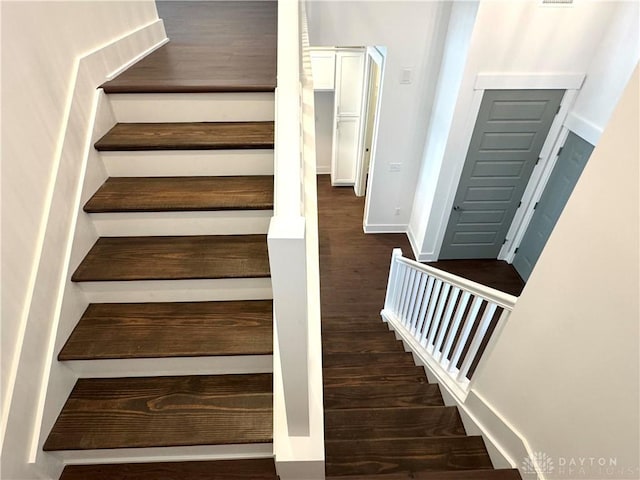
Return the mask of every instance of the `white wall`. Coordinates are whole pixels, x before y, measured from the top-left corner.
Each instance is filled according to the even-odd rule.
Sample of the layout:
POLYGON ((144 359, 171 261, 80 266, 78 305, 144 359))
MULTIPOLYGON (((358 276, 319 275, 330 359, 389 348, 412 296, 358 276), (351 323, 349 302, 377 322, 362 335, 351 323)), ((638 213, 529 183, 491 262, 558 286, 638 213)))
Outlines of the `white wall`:
MULTIPOLYGON (((633 12, 637 7, 636 3, 600 2, 575 2, 573 7, 548 7, 535 0, 518 1, 484 1, 480 3, 471 39, 466 66, 457 99, 453 118, 443 153, 432 157, 427 148, 418 185, 415 205, 410 227, 416 237, 421 260, 436 259, 450 212, 450 202, 457 186, 468 146, 467 127, 475 121, 470 115, 476 76, 481 73, 540 74, 563 74, 586 73, 591 82, 576 107, 595 124, 603 125, 632 69, 637 61, 637 43, 628 45, 629 29, 634 27, 633 12), (626 34, 615 33, 615 29, 625 24, 626 34), (614 70, 608 69, 608 64, 620 67, 614 70), (601 96, 601 89, 606 89, 608 93, 601 96)), ((430 128, 439 128, 436 123, 430 128)))
POLYGON ((347 1, 309 1, 307 8, 311 46, 355 46, 378 45, 388 47, 382 90, 378 145, 373 165, 373 180, 368 193, 370 203, 369 216, 365 221, 372 230, 383 230, 405 231, 413 202, 413 195, 428 124, 448 16, 451 6, 449 2, 347 1), (399 84, 402 68, 413 68, 413 82, 407 85, 399 84), (389 172, 389 163, 402 163, 401 172, 389 172), (395 215, 396 208, 400 208, 399 215, 395 215))
POLYGON ((319 91, 315 93, 315 111, 316 155, 317 173, 322 174, 329 174, 331 169, 332 148, 333 138, 334 121, 333 117, 334 113, 334 105, 335 93, 332 91, 319 91))
MULTIPOLYGON (((36 279, 40 274, 54 278, 59 273, 57 264, 42 265, 40 261, 46 237, 65 239, 68 226, 67 219, 73 217, 73 193, 76 185, 66 174, 61 176, 58 197, 54 197, 56 177, 61 165, 77 165, 74 173, 79 173, 91 119, 87 115, 92 110, 95 90, 109 73, 141 53, 156 41, 158 29, 135 42, 123 44, 108 57, 96 59, 100 67, 77 78, 77 60, 91 52, 158 20, 154 1, 128 2, 2 2, 2 142, 2 431, 2 441, 5 437, 19 358, 26 355, 33 359, 46 352, 21 350, 29 322, 35 322, 30 328, 46 339, 51 310, 42 303, 34 304, 36 279), (47 225, 53 204, 67 209, 64 222, 47 225), (73 89, 76 111, 71 110, 73 89), (67 121, 73 127, 67 133, 67 121)), ((23 407, 25 398, 32 402, 37 397, 42 365, 34 363, 31 370, 21 370, 21 398, 13 398, 13 404, 23 407)), ((13 436, 2 447, 11 446, 12 455, 3 448, 3 473, 13 472, 11 464, 22 464, 25 458, 14 458, 22 439, 13 436)), ((55 303, 56 284, 39 287, 50 290, 47 300, 55 303)), ((65 243, 53 245, 59 249, 58 258, 63 258, 65 243)), ((23 430, 30 429, 29 418, 23 418, 23 430)))
POLYGON ((555 466, 554 478, 640 478, 639 461, 639 322, 639 220, 640 216, 639 177, 640 79, 637 68, 570 198, 503 332, 477 373, 474 390, 525 438, 533 452, 543 452, 551 456, 555 466), (617 467, 613 474, 604 474, 588 463, 584 473, 558 470, 562 462, 587 457, 615 459, 617 467))

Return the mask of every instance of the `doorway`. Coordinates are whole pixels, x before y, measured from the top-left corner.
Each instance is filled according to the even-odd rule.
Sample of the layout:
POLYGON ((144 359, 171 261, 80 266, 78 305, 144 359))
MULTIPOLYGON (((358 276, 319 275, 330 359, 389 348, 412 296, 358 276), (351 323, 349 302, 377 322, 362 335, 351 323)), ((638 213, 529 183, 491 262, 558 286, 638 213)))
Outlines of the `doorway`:
POLYGON ((516 253, 513 264, 516 270, 523 280, 527 281, 573 190, 593 150, 594 146, 574 133, 569 132, 565 142, 559 153, 556 163, 548 180, 541 197, 534 207, 534 213, 516 253))
POLYGON ((565 90, 485 90, 455 197, 452 211, 446 229, 439 259, 497 258, 508 231, 555 117, 558 112, 565 90))
POLYGON ((379 109, 381 96, 384 55, 377 47, 366 47, 363 93, 363 107, 362 118, 364 119, 360 145, 356 165, 356 173, 354 186, 355 196, 364 196, 366 192, 371 161, 375 154, 375 147, 377 138, 379 109))

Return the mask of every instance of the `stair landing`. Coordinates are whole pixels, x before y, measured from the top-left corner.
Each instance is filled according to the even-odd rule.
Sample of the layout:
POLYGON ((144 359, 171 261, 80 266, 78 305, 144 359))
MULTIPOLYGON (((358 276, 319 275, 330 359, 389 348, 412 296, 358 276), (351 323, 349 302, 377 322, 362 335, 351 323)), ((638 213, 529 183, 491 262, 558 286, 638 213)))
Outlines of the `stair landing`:
POLYGON ((170 42, 149 55, 117 77, 102 86, 106 93, 184 93, 274 91, 276 85, 277 17, 277 1, 206 2, 156 1, 159 18, 169 19, 165 25, 170 42))

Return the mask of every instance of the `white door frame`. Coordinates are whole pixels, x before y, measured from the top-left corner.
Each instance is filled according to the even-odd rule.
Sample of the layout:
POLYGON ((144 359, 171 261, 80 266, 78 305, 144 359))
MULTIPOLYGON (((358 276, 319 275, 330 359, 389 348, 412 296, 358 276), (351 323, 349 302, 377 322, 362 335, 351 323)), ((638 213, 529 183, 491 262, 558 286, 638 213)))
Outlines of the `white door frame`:
MULTIPOLYGON (((476 76, 473 97, 469 111, 469 116, 462 137, 464 141, 466 157, 484 93, 485 90, 505 89, 561 89, 566 90, 561 102, 560 109, 553 121, 546 139, 540 153, 540 160, 534 169, 523 195, 520 206, 517 210, 511 225, 507 233, 506 240, 497 257, 510 263, 515 255, 515 250, 521 241, 533 214, 534 205, 541 195, 555 163, 558 151, 564 142, 567 134, 563 126, 566 118, 585 79, 585 73, 572 74, 552 73, 547 74, 533 73, 513 74, 491 73, 481 73, 476 76)), ((452 209, 464 162, 460 166, 456 187, 449 192, 447 200, 448 212, 452 209)), ((440 252, 449 215, 447 215, 441 227, 438 257, 440 252)))
MULTIPOLYGON (((365 227, 365 220, 369 218, 370 198, 366 193, 371 191, 371 185, 374 174, 376 152, 380 119, 381 104, 384 87, 384 83, 386 52, 386 47, 371 46, 367 46, 365 57, 366 66, 365 73, 365 78, 368 86, 369 72, 372 60, 380 67, 378 95, 376 103, 376 112, 372 137, 372 141, 368 175, 366 189, 362 194, 365 195, 365 205, 363 219, 363 230, 365 227)), ((363 151, 359 151, 356 169, 356 187, 358 184, 358 179, 366 177, 362 172, 363 166, 363 151)), ((363 150, 364 134, 364 128, 362 126, 360 140, 360 150, 363 150)), ((357 189, 355 194, 358 195, 357 189)))
POLYGON ((369 99, 371 92, 371 78, 372 64, 376 64, 379 68, 380 76, 378 84, 378 95, 376 99, 375 112, 370 155, 370 166, 373 162, 377 138, 379 118, 380 101, 382 90, 382 76, 385 57, 379 50, 374 47, 368 46, 365 53, 365 61, 363 81, 363 94, 361 106, 361 122, 358 140, 359 144, 356 162, 356 170, 354 188, 356 196, 360 197, 365 195, 367 186, 365 184, 368 173, 364 171, 365 143, 369 111, 369 99))

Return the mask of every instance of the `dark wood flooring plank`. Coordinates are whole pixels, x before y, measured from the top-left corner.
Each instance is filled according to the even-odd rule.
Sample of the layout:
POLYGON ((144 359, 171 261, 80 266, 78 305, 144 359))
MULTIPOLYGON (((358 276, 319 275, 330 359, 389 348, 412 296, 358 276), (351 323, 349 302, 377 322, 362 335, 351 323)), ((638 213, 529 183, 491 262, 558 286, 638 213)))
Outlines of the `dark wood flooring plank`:
POLYGON ((405 407, 383 408, 366 408, 346 410, 342 409, 326 409, 325 414, 325 440, 352 440, 365 439, 427 437, 464 436, 466 433, 456 407, 446 407, 405 407))
POLYGON ((95 148, 100 151, 134 151, 157 150, 201 150, 224 149, 266 149, 273 148, 274 136, 274 122, 197 122, 195 123, 118 123, 99 140, 95 143, 95 148))
POLYGON ((396 386, 408 384, 426 384, 427 380, 422 368, 416 367, 411 368, 407 367, 399 368, 394 365, 370 365, 372 366, 350 367, 335 367, 323 368, 323 382, 325 386, 351 386, 355 387, 363 385, 373 385, 396 386))
POLYGON ((325 331, 322 336, 323 350, 324 353, 371 353, 394 352, 405 352, 401 341, 397 341, 393 333, 389 331, 375 332, 359 332, 350 335, 346 335, 342 332, 334 333, 329 333, 325 331))
POLYGON ((513 266, 504 261, 489 259, 472 259, 470 260, 444 260, 436 262, 428 262, 427 265, 452 273, 510 294, 516 296, 520 296, 525 284, 513 266))
POLYGON ((328 476, 337 475, 355 475, 419 471, 424 470, 455 470, 493 468, 481 437, 436 437, 426 438, 367 440, 331 440, 326 442, 326 471, 328 476))
POLYGON ((90 304, 58 356, 61 361, 74 360, 129 358, 147 358, 224 355, 259 355, 272 354, 273 349, 272 330, 272 301, 268 300, 253 301, 190 302, 182 303, 132 303, 128 304, 114 303, 90 304))
POLYGON ((272 441, 272 374, 129 378, 111 379, 79 379, 44 445, 45 451, 224 444, 263 443, 272 441))
POLYGON ((88 281, 148 280, 268 277, 269 269, 266 235, 250 235, 222 236, 147 237, 100 237, 71 277, 73 282, 88 281))
POLYGON ((380 318, 376 319, 366 318, 353 318, 333 317, 331 318, 322 316, 322 329, 329 333, 338 332, 385 331, 389 331, 387 323, 382 322, 380 318))
POLYGON ((107 180, 84 206, 84 211, 90 213, 113 212, 185 211, 244 210, 264 210, 273 209, 273 176, 231 176, 227 177, 112 177, 107 180))
POLYGON ((518 470, 512 469, 506 469, 494 470, 482 469, 484 470, 438 471, 408 472, 404 473, 375 475, 360 475, 334 476, 326 477, 327 480, 522 480, 518 470))
POLYGON ((268 1, 246 2, 164 2, 157 3, 159 15, 164 21, 170 43, 153 52, 114 79, 102 85, 107 93, 185 92, 244 91, 274 91, 276 83, 277 43, 277 3, 268 1))
POLYGON ((437 384, 428 384, 411 381, 411 376, 406 383, 394 382, 390 384, 380 385, 375 383, 356 385, 352 384, 342 385, 330 385, 338 381, 330 382, 324 386, 324 405, 326 410, 368 408, 385 407, 383 408, 403 407, 442 406, 444 402, 437 384))
POLYGON ((239 460, 142 463, 85 465, 66 465, 60 480, 139 480, 143 479, 154 480, 244 480, 248 479, 261 480, 278 480, 273 459, 245 459, 239 460))
POLYGON ((378 365, 393 365, 398 368, 405 367, 411 368, 415 366, 412 355, 406 352, 394 352, 386 353, 369 353, 365 354, 353 353, 327 353, 323 354, 323 367, 327 368, 332 367, 350 367, 378 365))

